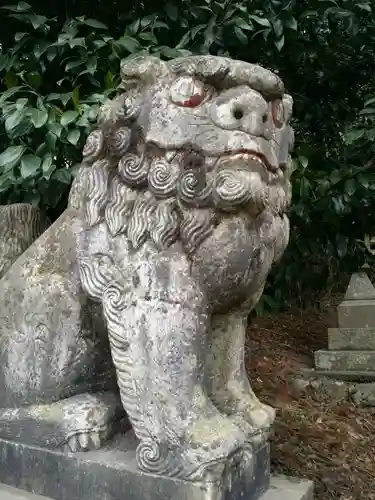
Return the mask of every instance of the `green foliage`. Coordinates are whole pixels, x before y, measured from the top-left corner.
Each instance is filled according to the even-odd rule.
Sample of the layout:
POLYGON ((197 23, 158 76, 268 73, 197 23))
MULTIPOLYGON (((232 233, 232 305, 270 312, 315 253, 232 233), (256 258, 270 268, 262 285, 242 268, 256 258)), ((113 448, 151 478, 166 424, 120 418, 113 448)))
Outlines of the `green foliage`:
POLYGON ((34 13, 27 3, 22 2, 17 5, 2 7, 8 18, 18 20, 20 31, 15 32, 13 43, 4 49, 0 57, 0 67, 3 87, 0 96, 0 147, 3 152, 0 156, 0 203, 22 201, 39 204, 53 216, 57 216, 65 206, 68 192, 85 139, 97 117, 100 105, 115 94, 119 82, 119 63, 121 59, 143 50, 160 55, 174 57, 188 52, 156 47, 157 41, 153 34, 154 29, 165 30, 169 27, 154 15, 142 20, 135 29, 131 25, 122 36, 114 38, 102 22, 82 16, 66 20, 61 26, 56 19, 34 13), (130 36, 136 32, 137 39, 130 36))
POLYGON ((288 251, 272 275, 260 309, 273 309, 297 298, 302 302, 312 297, 320 289, 335 283, 340 275, 356 270, 366 260, 370 262, 375 257, 369 245, 373 234, 375 196, 373 160, 375 153, 375 92, 373 42, 375 35, 375 17, 372 0, 268 0, 188 0, 184 2, 158 0, 128 3, 115 1, 110 6, 101 0, 53 2, 33 1, 35 11, 25 2, 2 8, 0 14, 5 31, 3 52, 0 56, 1 85, 0 90, 0 203, 24 200, 40 204, 54 217, 64 208, 69 188, 83 144, 102 103, 116 92, 119 82, 119 60, 144 51, 168 58, 191 53, 213 53, 259 63, 279 73, 295 100, 296 149, 294 154, 293 205, 291 212, 292 235, 288 251))

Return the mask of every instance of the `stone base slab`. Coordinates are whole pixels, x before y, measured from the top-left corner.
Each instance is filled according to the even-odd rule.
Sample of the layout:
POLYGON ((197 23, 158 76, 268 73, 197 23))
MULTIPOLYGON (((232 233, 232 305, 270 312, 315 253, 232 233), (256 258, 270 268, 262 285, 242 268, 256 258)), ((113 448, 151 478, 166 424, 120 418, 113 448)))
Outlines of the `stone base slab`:
POLYGON ((375 328, 328 328, 328 344, 329 350, 375 350, 375 328))
POLYGON ((355 350, 340 351, 338 350, 319 350, 314 353, 315 361, 315 366, 317 370, 322 370, 329 371, 333 370, 340 371, 363 371, 361 372, 373 371, 375 366, 375 351, 355 350))
MULTIPOLYGON (((223 484, 199 484, 143 473, 137 468, 135 452, 137 441, 132 433, 128 432, 124 435, 115 437, 106 447, 96 451, 75 454, 28 445, 18 442, 0 439, 0 483, 57 500, 126 500, 222 500, 259 500, 269 488, 270 474, 269 466, 270 460, 268 442, 259 448, 256 454, 255 468, 247 471, 244 467, 231 469, 229 477, 224 478, 223 484)), ((271 500, 274 498, 265 496, 265 500, 271 500)))
POLYGON ((312 368, 301 368, 300 371, 302 377, 307 378, 312 378, 316 379, 323 378, 339 380, 345 381, 362 382, 368 382, 375 381, 375 371, 369 371, 353 370, 349 371, 345 370, 320 370, 312 368))
POLYGON ((297 397, 303 394, 310 394, 316 400, 322 402, 328 401, 338 403, 336 404, 351 402, 360 407, 375 407, 375 382, 365 381, 367 379, 366 374, 357 373, 357 381, 346 372, 338 372, 336 379, 331 372, 327 377, 327 372, 312 370, 314 369, 300 369, 300 375, 290 377, 290 385, 297 397))
MULTIPOLYGON (((269 489, 261 496, 260 500, 313 500, 313 482, 306 480, 300 480, 288 478, 281 476, 275 476, 271 478, 269 489)), ((12 487, 0 483, 0 499, 3 500, 54 500, 44 496, 37 495, 12 487)), ((128 498, 126 495, 122 497, 124 500, 128 498)), ((241 499, 247 500, 246 496, 241 499)), ((75 498, 73 500, 81 500, 75 498)))

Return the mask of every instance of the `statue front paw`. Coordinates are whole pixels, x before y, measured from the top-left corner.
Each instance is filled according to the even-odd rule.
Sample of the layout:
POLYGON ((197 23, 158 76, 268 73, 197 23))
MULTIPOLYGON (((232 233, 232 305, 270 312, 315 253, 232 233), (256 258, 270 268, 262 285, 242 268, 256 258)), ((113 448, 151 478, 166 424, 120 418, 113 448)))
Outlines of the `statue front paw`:
POLYGON ((181 442, 181 446, 170 446, 166 443, 157 443, 151 440, 142 441, 137 450, 137 462, 140 468, 146 472, 170 476, 189 481, 196 481, 208 483, 220 482, 226 473, 235 465, 239 463, 245 464, 252 469, 254 462, 253 446, 248 435, 241 426, 237 425, 235 419, 217 414, 211 417, 203 417, 190 426, 181 442))
POLYGON ((195 423, 187 432, 185 437, 186 443, 186 449, 185 456, 190 462, 198 464, 196 470, 192 473, 192 477, 196 480, 217 481, 226 469, 236 463, 253 459, 252 447, 250 439, 251 433, 248 428, 240 425, 236 422, 236 418, 232 418, 219 414, 211 418, 203 418, 195 423))

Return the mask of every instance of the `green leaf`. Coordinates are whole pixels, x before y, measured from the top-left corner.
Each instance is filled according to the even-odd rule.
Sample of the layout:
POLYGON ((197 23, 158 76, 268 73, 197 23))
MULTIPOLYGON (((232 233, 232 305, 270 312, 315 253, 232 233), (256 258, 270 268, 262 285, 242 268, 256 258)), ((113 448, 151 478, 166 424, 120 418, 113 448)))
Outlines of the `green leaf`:
POLYGON ((298 27, 298 23, 296 19, 293 16, 288 19, 284 21, 284 26, 294 31, 297 31, 298 27))
POLYGON ((35 128, 40 128, 45 125, 48 119, 48 111, 44 109, 42 110, 36 109, 32 109, 30 119, 35 128))
POLYGON ((46 23, 48 19, 44 16, 40 15, 33 14, 35 15, 31 15, 30 18, 29 18, 32 25, 35 30, 46 23))
POLYGON ((50 131, 53 135, 58 137, 60 138, 63 128, 60 123, 56 122, 52 122, 48 124, 48 127, 50 131))
POLYGON ((246 35, 242 30, 240 27, 236 26, 235 25, 234 30, 237 39, 238 39, 242 45, 248 45, 248 39, 246 35))
POLYGON ((97 58, 95 57, 91 57, 87 62, 87 70, 90 74, 94 75, 97 69, 97 58))
POLYGON ((85 61, 81 60, 72 60, 67 63, 65 67, 65 71, 68 71, 75 68, 80 66, 84 64, 85 61))
POLYGON ((375 108, 368 107, 364 109, 362 109, 359 113, 359 115, 371 115, 375 114, 375 108))
POLYGON ((80 138, 80 131, 77 129, 73 129, 68 133, 67 137, 68 143, 69 141, 72 145, 76 145, 78 142, 80 138))
POLYGON ((25 36, 29 35, 28 33, 24 32, 17 32, 14 37, 15 41, 18 42, 22 40, 25 36))
POLYGON ((56 167, 53 163, 53 159, 51 154, 47 154, 44 158, 43 160, 42 167, 43 177, 47 180, 49 180, 52 174, 56 167))
POLYGON ((354 129, 350 130, 345 134, 344 139, 346 144, 349 145, 351 144, 362 137, 363 137, 365 131, 363 130, 365 129, 354 129))
POLYGON ((280 51, 281 51, 283 47, 285 42, 285 39, 284 34, 280 39, 276 40, 274 40, 274 43, 279 52, 280 51))
POLYGON ((85 19, 85 20, 81 22, 86 25, 97 29, 101 29, 108 30, 108 27, 103 23, 94 19, 85 19))
POLYGON ((273 28, 277 39, 281 38, 283 34, 283 24, 281 20, 279 19, 277 19, 273 21, 273 28))
POLYGON ((165 6, 165 10, 168 17, 173 21, 177 21, 178 17, 178 9, 176 5, 171 3, 172 2, 168 2, 165 6))
POLYGON ((23 110, 28 103, 28 99, 26 98, 18 98, 16 102, 16 109, 19 111, 23 110))
POLYGON ((254 15, 249 15, 249 19, 251 19, 260 25, 266 27, 271 27, 271 24, 269 20, 265 18, 262 18, 258 16, 254 15))
POLYGON ((41 158, 34 155, 26 155, 22 157, 21 162, 21 166, 20 170, 21 176, 24 179, 28 178, 35 175, 39 169, 41 164, 41 158))
POLYGON ((363 187, 367 189, 369 186, 369 180, 366 175, 360 173, 357 178, 357 180, 363 187))
POLYGON ((23 154, 26 150, 26 147, 22 145, 17 145, 19 146, 11 146, 9 147, 4 151, 0 154, 0 167, 4 167, 4 166, 9 164, 16 165, 21 158, 23 154))
POLYGON ((334 169, 330 175, 330 181, 332 185, 334 185, 341 181, 342 175, 340 170, 336 169, 335 171, 334 169))
POLYGON ((345 183, 345 192, 350 196, 351 196, 355 193, 356 189, 356 183, 354 179, 347 179, 345 183))
POLYGON ((53 61, 53 58, 54 60, 57 54, 57 50, 56 47, 51 47, 47 49, 46 56, 49 62, 53 61))
POLYGON ((340 234, 337 234, 336 239, 336 247, 339 258, 343 258, 347 253, 348 247, 348 237, 340 234))
POLYGON ((18 85, 19 81, 19 80, 16 73, 12 71, 10 71, 6 73, 5 78, 4 80, 7 88, 8 89, 12 88, 18 85))
POLYGON ((36 71, 35 71, 28 73, 26 77, 27 82, 35 89, 37 90, 40 87, 42 79, 40 74, 36 71))
POLYGON ((10 115, 8 117, 5 121, 5 128, 8 134, 12 132, 12 130, 18 126, 26 117, 24 110, 17 110, 16 108, 16 111, 10 115))
POLYGON ((7 65, 9 60, 8 55, 4 54, 0 54, 0 71, 3 71, 7 65))
POLYGON ((242 29, 243 30, 251 30, 253 29, 251 25, 244 20, 244 19, 240 17, 237 17, 232 20, 233 24, 242 29))
POLYGON ((357 6, 355 7, 361 8, 359 9, 365 10, 369 12, 372 12, 372 9, 370 5, 366 3, 360 3, 355 5, 357 6))
POLYGON ((70 184, 72 176, 70 170, 66 168, 64 168, 62 169, 56 170, 53 174, 53 179, 65 184, 70 184))
POLYGON ((298 159, 303 168, 303 169, 307 168, 309 162, 307 157, 303 156, 299 156, 298 159))
POLYGON ((50 42, 46 40, 43 40, 34 45, 34 49, 33 51, 36 58, 38 59, 49 49, 51 44, 50 42))
POLYGON ((128 36, 124 36, 117 40, 117 44, 125 48, 128 52, 132 53, 136 52, 141 49, 139 48, 141 47, 139 43, 136 39, 133 38, 128 36))
POLYGON ((79 115, 80 114, 76 111, 66 111, 61 117, 60 122, 63 127, 65 127, 76 120, 79 115))
POLYGON ((1 93, 0 94, 0 106, 3 106, 6 100, 13 96, 16 93, 23 89, 23 87, 21 86, 16 86, 18 87, 13 87, 1 93))
POLYGON ((20 2, 16 5, 11 5, 0 7, 2 9, 8 10, 14 12, 26 12, 31 9, 31 5, 25 2, 20 2))

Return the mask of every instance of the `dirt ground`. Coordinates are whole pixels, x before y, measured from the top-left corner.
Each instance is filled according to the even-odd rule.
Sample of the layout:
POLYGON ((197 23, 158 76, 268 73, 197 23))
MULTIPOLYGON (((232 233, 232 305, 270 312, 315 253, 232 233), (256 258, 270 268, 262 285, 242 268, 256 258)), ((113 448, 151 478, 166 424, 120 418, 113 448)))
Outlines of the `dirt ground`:
POLYGON ((313 366, 313 351, 327 346, 327 314, 310 310, 284 313, 253 319, 249 328, 247 351, 249 371, 253 386, 259 398, 277 408, 277 418, 272 439, 272 469, 276 472, 312 479, 315 484, 317 500, 375 500, 375 409, 360 409, 349 403, 324 403, 315 401, 311 396, 295 397, 290 386, 290 376, 302 366, 313 366))

